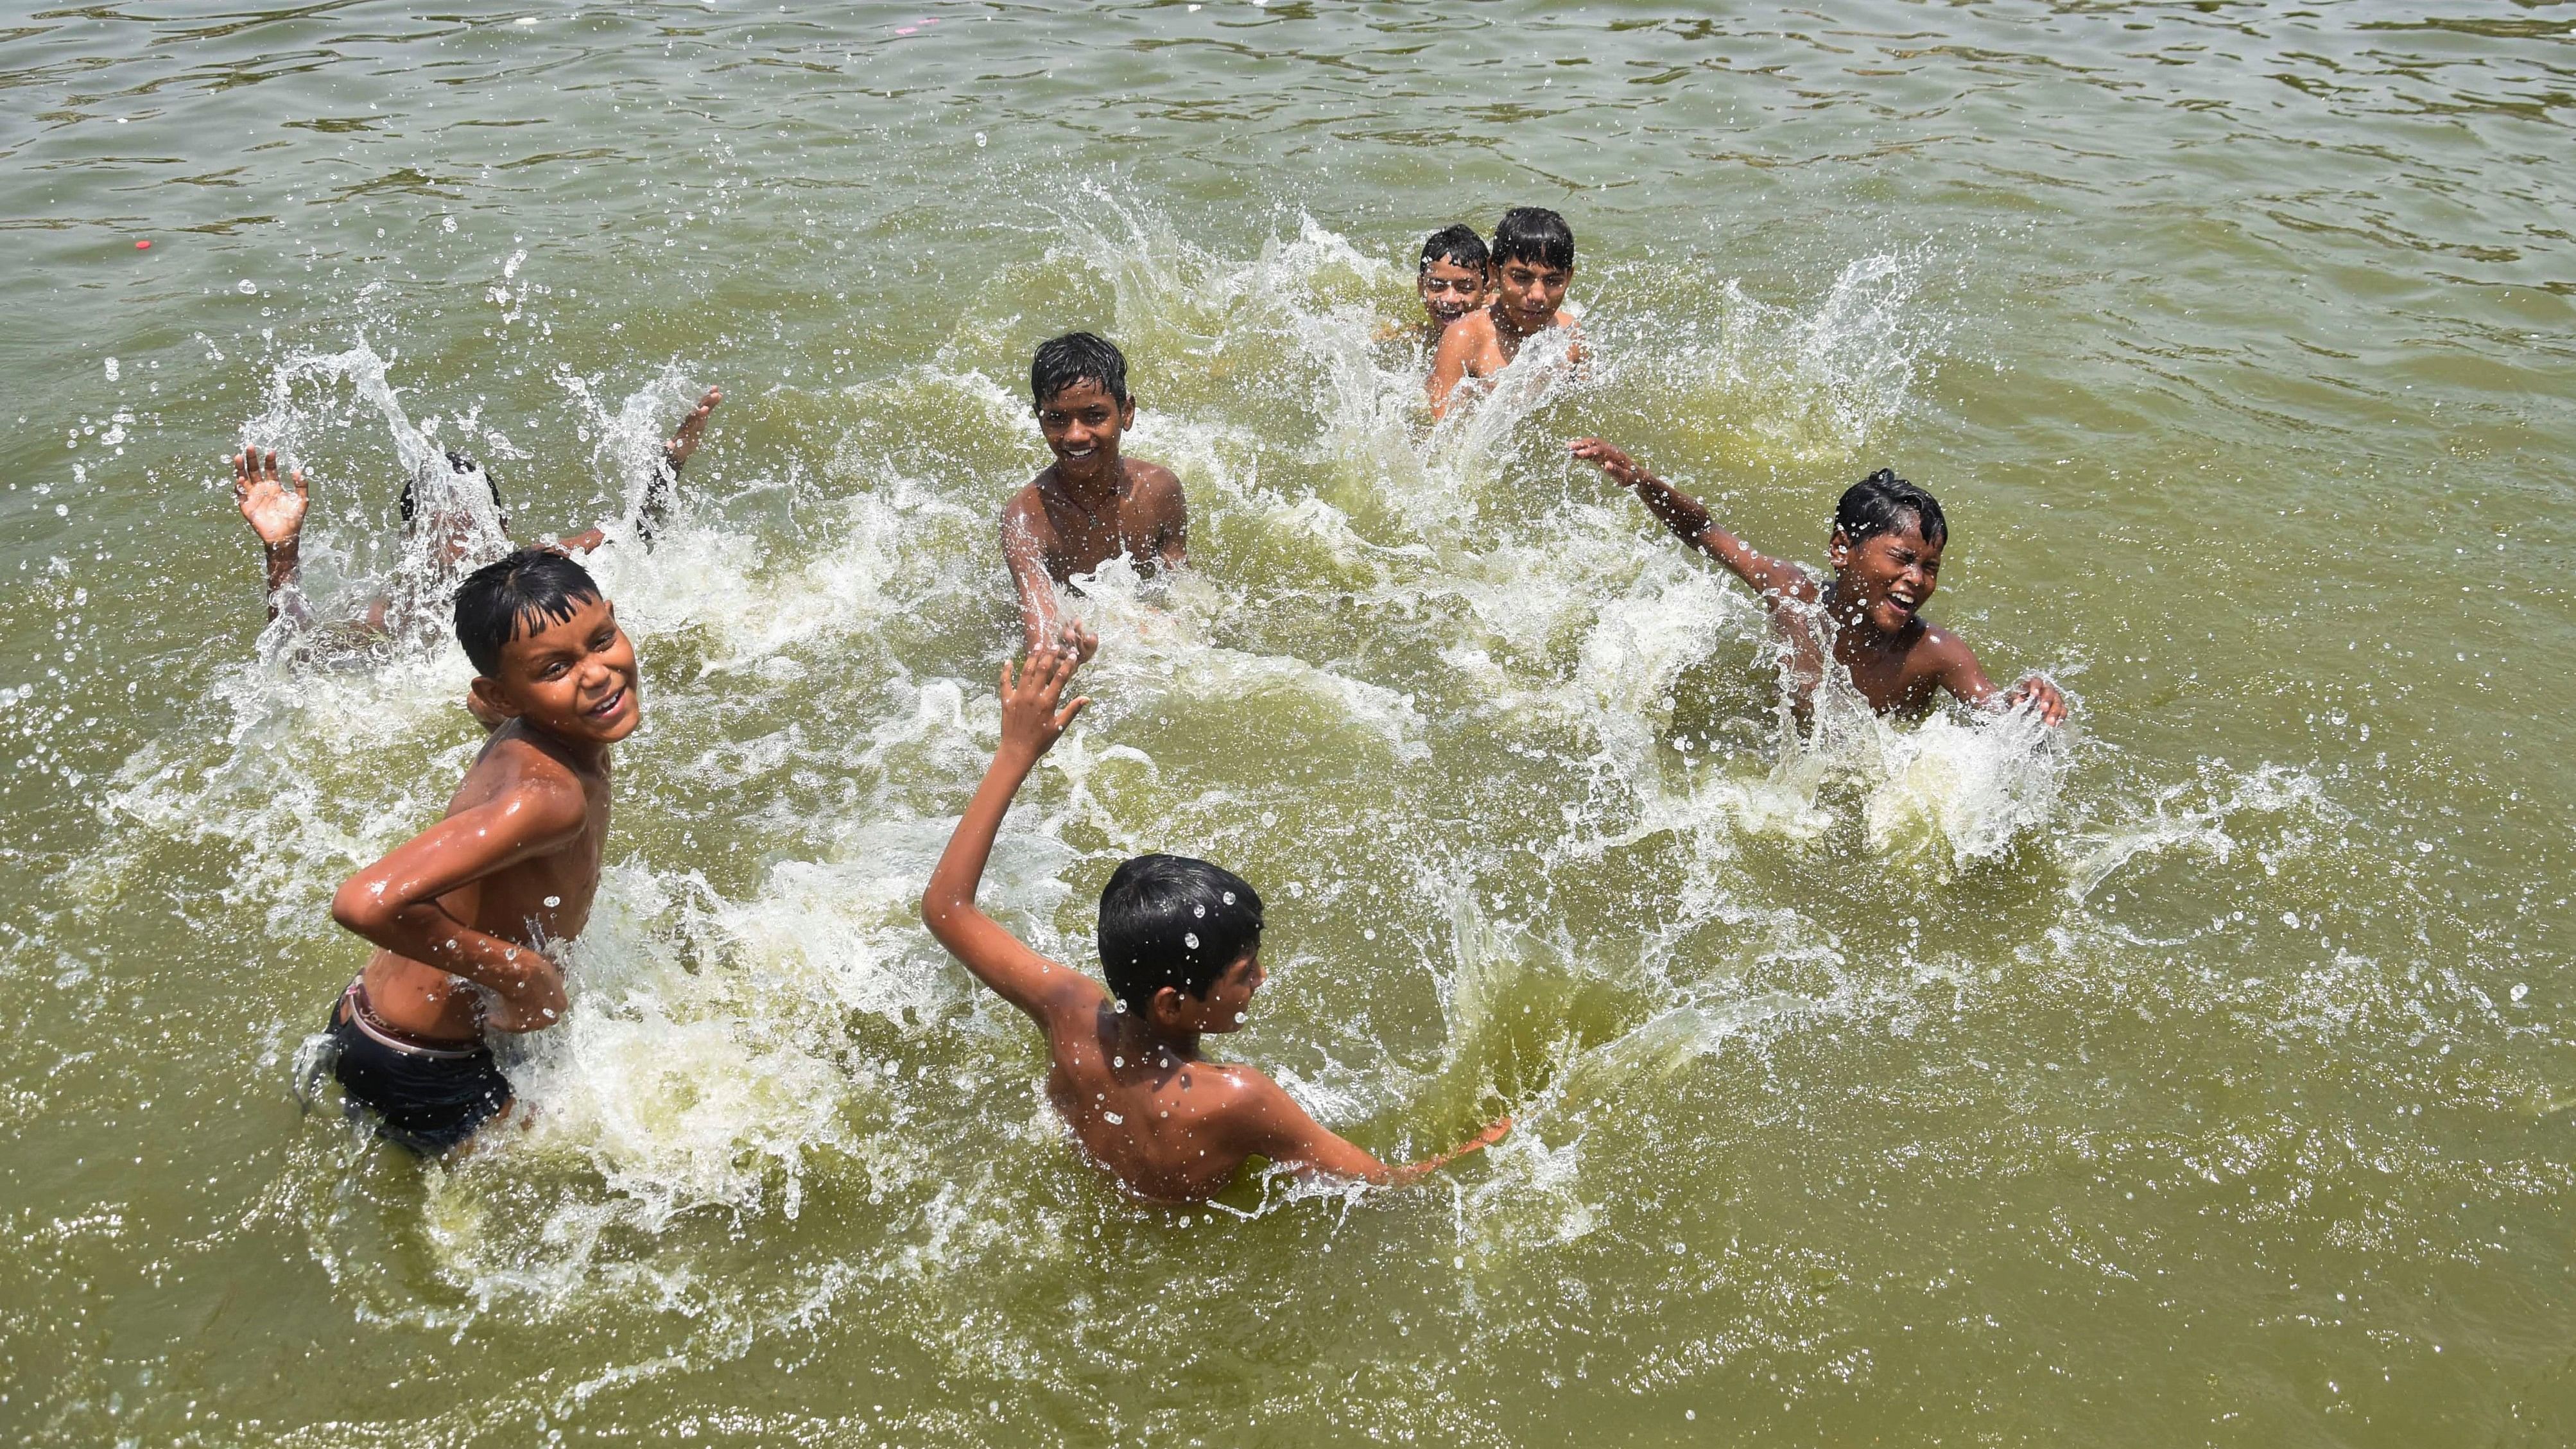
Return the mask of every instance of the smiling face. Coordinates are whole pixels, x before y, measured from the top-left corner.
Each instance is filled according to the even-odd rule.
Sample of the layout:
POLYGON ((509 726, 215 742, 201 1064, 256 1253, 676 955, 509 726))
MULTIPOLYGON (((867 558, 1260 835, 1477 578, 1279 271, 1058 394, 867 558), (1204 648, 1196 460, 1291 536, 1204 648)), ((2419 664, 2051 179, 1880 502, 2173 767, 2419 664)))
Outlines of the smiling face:
POLYGON ((1554 268, 1529 258, 1514 258, 1496 266, 1497 304, 1522 331, 1537 331, 1551 324, 1573 276, 1572 268, 1554 268))
POLYGON ((624 739, 641 721, 635 652, 606 599, 596 597, 583 602, 570 617, 521 634, 504 644, 496 676, 477 677, 473 686, 476 697, 504 718, 522 718, 535 728, 567 741, 606 744, 624 739))
POLYGON ((1894 634, 1911 624, 1935 591, 1945 539, 1926 540, 1917 522, 1909 519, 1906 526, 1876 534, 1855 545, 1839 530, 1833 535, 1829 555, 1836 572, 1834 613, 1844 622, 1859 622, 1881 633, 1894 634))
POLYGON ((1085 379, 1067 385, 1037 407, 1037 417, 1046 441, 1055 458, 1059 477, 1073 482, 1092 482, 1115 477, 1121 434, 1132 424, 1135 410, 1132 398, 1121 402, 1097 382, 1085 379))
POLYGON ((1435 258, 1423 264, 1416 283, 1427 315, 1434 325, 1444 328, 1484 303, 1487 279, 1484 269, 1467 266, 1445 258, 1435 258))

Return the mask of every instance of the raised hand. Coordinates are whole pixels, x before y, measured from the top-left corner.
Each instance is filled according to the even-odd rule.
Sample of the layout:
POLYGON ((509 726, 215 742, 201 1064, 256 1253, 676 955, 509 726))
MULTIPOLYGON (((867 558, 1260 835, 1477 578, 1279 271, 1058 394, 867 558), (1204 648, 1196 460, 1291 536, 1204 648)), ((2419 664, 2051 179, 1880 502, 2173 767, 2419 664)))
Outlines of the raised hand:
POLYGON ((1099 642, 1098 636, 1078 620, 1068 619, 1062 625, 1060 647, 1074 654, 1076 664, 1087 663, 1096 653, 1099 642))
POLYGON ((1648 475, 1646 470, 1616 446, 1596 437, 1579 439, 1572 443, 1569 450, 1574 457, 1595 464, 1613 481, 1623 486, 1633 488, 1648 475))
POLYGON ((1092 701, 1082 696, 1059 708, 1059 702, 1080 659, 1073 650, 1049 645, 1030 655, 1015 675, 1008 661, 1002 667, 1000 696, 1003 707, 1001 753, 1022 752, 1032 762, 1052 746, 1075 717, 1092 701))
POLYGON ((2070 709, 2061 690, 2043 675, 2031 674, 2001 697, 2002 708, 2007 712, 2028 705, 2036 710, 2044 722, 2052 726, 2062 724, 2070 709))
POLYGON ((674 470, 682 466, 701 444, 705 426, 712 412, 724 399, 719 387, 709 387, 694 409, 683 419, 675 433, 664 445, 664 458, 674 470))
POLYGON ((232 458, 237 506, 264 544, 274 550, 297 542, 309 502, 309 489, 301 470, 292 471, 284 483, 279 479, 277 452, 249 449, 232 458))

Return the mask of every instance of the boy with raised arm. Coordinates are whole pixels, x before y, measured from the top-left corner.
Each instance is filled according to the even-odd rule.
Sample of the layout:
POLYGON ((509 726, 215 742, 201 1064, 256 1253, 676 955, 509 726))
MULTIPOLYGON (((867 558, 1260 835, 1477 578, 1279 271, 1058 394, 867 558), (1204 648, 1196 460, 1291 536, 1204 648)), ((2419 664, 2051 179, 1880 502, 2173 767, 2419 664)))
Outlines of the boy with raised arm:
POLYGON ((1574 239, 1569 225, 1556 211, 1519 206, 1508 211, 1497 225, 1490 248, 1491 303, 1464 316, 1441 334, 1426 387, 1433 416, 1445 416, 1460 385, 1468 378, 1488 378, 1508 367, 1528 340, 1554 327, 1567 330, 1569 357, 1580 361, 1581 351, 1576 316, 1562 305, 1575 270, 1574 239))
POLYGON ((1019 598, 1027 652, 1062 643, 1087 660, 1097 642, 1078 622, 1065 619, 1055 590, 1123 555, 1144 569, 1167 571, 1185 563, 1188 520, 1185 493, 1170 469, 1120 454, 1121 437, 1134 420, 1136 406, 1127 391, 1125 358, 1112 343, 1078 331, 1049 340, 1037 349, 1031 368, 1033 407, 1054 462, 1008 501, 1001 518, 1002 547, 1019 598))
POLYGON ((609 748, 641 723, 638 669, 633 647, 588 572, 563 553, 524 548, 468 576, 455 597, 455 632, 478 672, 472 695, 498 723, 437 824, 344 882, 331 901, 334 920, 379 948, 333 1010, 328 1029, 349 1114, 370 1116, 376 1133, 423 1156, 455 1150, 511 1102, 485 1033, 539 1031, 559 1020, 567 1005, 561 969, 548 953, 584 928, 597 889, 610 813, 609 748))
POLYGON ((1202 1200, 1223 1190, 1246 1160, 1257 1155, 1312 1175, 1401 1184, 1498 1140, 1512 1125, 1506 1117, 1454 1151, 1395 1169, 1319 1125, 1273 1081, 1252 1067, 1209 1062, 1200 1055, 1200 1037, 1238 1029, 1263 978, 1259 957, 1263 904, 1249 883, 1208 862, 1166 855, 1140 856, 1121 864, 1102 893, 1098 938, 1109 989, 1029 948, 977 908, 976 892, 999 828, 1016 790, 1089 699, 1058 706, 1078 660, 1070 650, 1047 648, 1032 654, 1017 674, 1003 665, 1001 744, 928 884, 921 907, 930 930, 979 980, 1038 1022, 1050 1052, 1047 1096, 1085 1150, 1138 1196, 1169 1203, 1202 1200))
MULTIPOLYGON (((302 622, 311 619, 300 593, 300 532, 309 503, 309 487, 300 469, 280 477, 277 452, 251 449, 232 457, 236 506, 264 545, 267 609, 270 620, 290 611, 302 622)), ((700 446, 709 416, 724 398, 719 388, 709 388, 663 447, 663 455, 637 516, 637 534, 647 545, 666 518, 679 470, 700 446)), ((404 480, 399 509, 407 533, 424 526, 434 530, 443 563, 452 565, 463 555, 472 529, 471 515, 439 504, 449 493, 449 480, 418 477, 404 480), (425 506, 420 494, 432 494, 425 506)), ((458 452, 448 451, 447 466, 457 477, 481 476, 497 512, 503 506, 492 474, 458 452)), ((589 553, 608 541, 603 529, 596 527, 562 537, 546 547, 566 553, 589 553)), ((380 595, 370 604, 361 627, 372 634, 388 630, 392 599, 380 595)))
POLYGON ((1946 519, 1932 495, 1883 468, 1853 486, 1839 500, 1828 550, 1834 578, 1822 587, 1799 565, 1759 554, 1715 522, 1708 510, 1597 437, 1572 443, 1574 456, 1597 465, 1614 481, 1633 490, 1660 521, 1688 543, 1718 560, 1756 591, 1789 640, 1796 711, 1805 720, 1824 672, 1824 646, 1813 625, 1818 616, 1826 622, 1832 662, 1846 670, 1854 688, 1876 713, 1915 719, 1928 712, 1941 689, 1975 709, 2001 713, 2029 704, 2051 725, 2064 721, 2068 706, 2057 686, 2034 673, 2007 692, 1994 686, 1965 640, 1918 617, 1935 590, 1946 537, 1946 519))

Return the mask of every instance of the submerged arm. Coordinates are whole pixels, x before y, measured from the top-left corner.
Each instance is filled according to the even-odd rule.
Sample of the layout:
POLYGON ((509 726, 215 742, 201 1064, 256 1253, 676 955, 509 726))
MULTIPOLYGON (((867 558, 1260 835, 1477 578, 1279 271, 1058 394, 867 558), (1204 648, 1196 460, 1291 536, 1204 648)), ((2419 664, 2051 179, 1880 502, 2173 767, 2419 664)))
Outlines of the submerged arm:
POLYGON ((1413 1183, 1448 1163, 1499 1141, 1512 1128, 1511 1118, 1502 1118, 1459 1147, 1410 1164, 1391 1167, 1318 1123, 1278 1085, 1267 1078, 1246 1072, 1253 1080, 1243 1119, 1245 1149, 1304 1173, 1397 1187, 1413 1183))
POLYGON ((1039 760, 1089 700, 1079 697, 1059 710, 1057 706, 1077 661, 1071 653, 1048 648, 1032 654, 1015 678, 1007 662, 1002 671, 1003 728, 1001 744, 940 859, 922 898, 921 913, 932 934, 982 983, 1045 1026, 1064 1008, 1097 1004, 1106 995, 1090 978, 1041 956, 980 910, 975 898, 998 831, 1014 795, 1039 760))
POLYGON ((1642 467, 1615 446, 1597 438, 1585 438, 1570 445, 1573 456, 1596 464, 1614 481, 1633 490, 1662 524, 1687 542, 1722 563, 1769 603, 1785 599, 1812 603, 1818 596, 1814 582, 1793 564, 1761 554, 1717 523, 1706 507, 1642 467))
POLYGON ((531 784, 450 816, 347 880, 333 897, 332 913, 337 923, 389 951, 483 985, 499 995, 504 1009, 487 1023, 501 1030, 535 1030, 554 1023, 566 1006, 560 969, 537 949, 491 935, 447 911, 439 898, 506 868, 563 847, 579 835, 587 819, 586 803, 578 786, 531 784))
POLYGON ((1016 501, 1005 510, 1001 525, 1001 541, 1006 564, 1011 573, 1022 617, 1024 652, 1033 659, 1040 651, 1060 646, 1070 649, 1077 664, 1088 660, 1097 647, 1097 638, 1078 621, 1064 618, 1048 567, 1041 520, 1031 517, 1028 510, 1044 506, 1016 501))
POLYGON ((2045 723, 2058 726, 2067 717, 2069 706, 2061 690, 2043 675, 2034 672, 2008 691, 1995 686, 1970 647, 1954 633, 1932 627, 1928 642, 1945 649, 1940 683, 1966 706, 1990 713, 2008 713, 2027 704, 2034 708, 2045 723))

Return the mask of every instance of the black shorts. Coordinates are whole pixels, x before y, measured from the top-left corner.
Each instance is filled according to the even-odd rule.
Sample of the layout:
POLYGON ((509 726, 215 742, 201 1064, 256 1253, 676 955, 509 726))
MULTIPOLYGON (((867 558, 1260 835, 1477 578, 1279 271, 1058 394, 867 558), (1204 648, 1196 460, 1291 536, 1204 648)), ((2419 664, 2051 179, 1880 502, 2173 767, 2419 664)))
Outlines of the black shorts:
POLYGON ((372 1118, 377 1135, 423 1156, 439 1156, 467 1141, 484 1123, 510 1105, 511 1090, 487 1045, 466 1050, 436 1050, 401 1042, 366 1026, 354 992, 334 1008, 328 1032, 337 1053, 332 1073, 344 1090, 344 1109, 353 1119, 372 1118))

